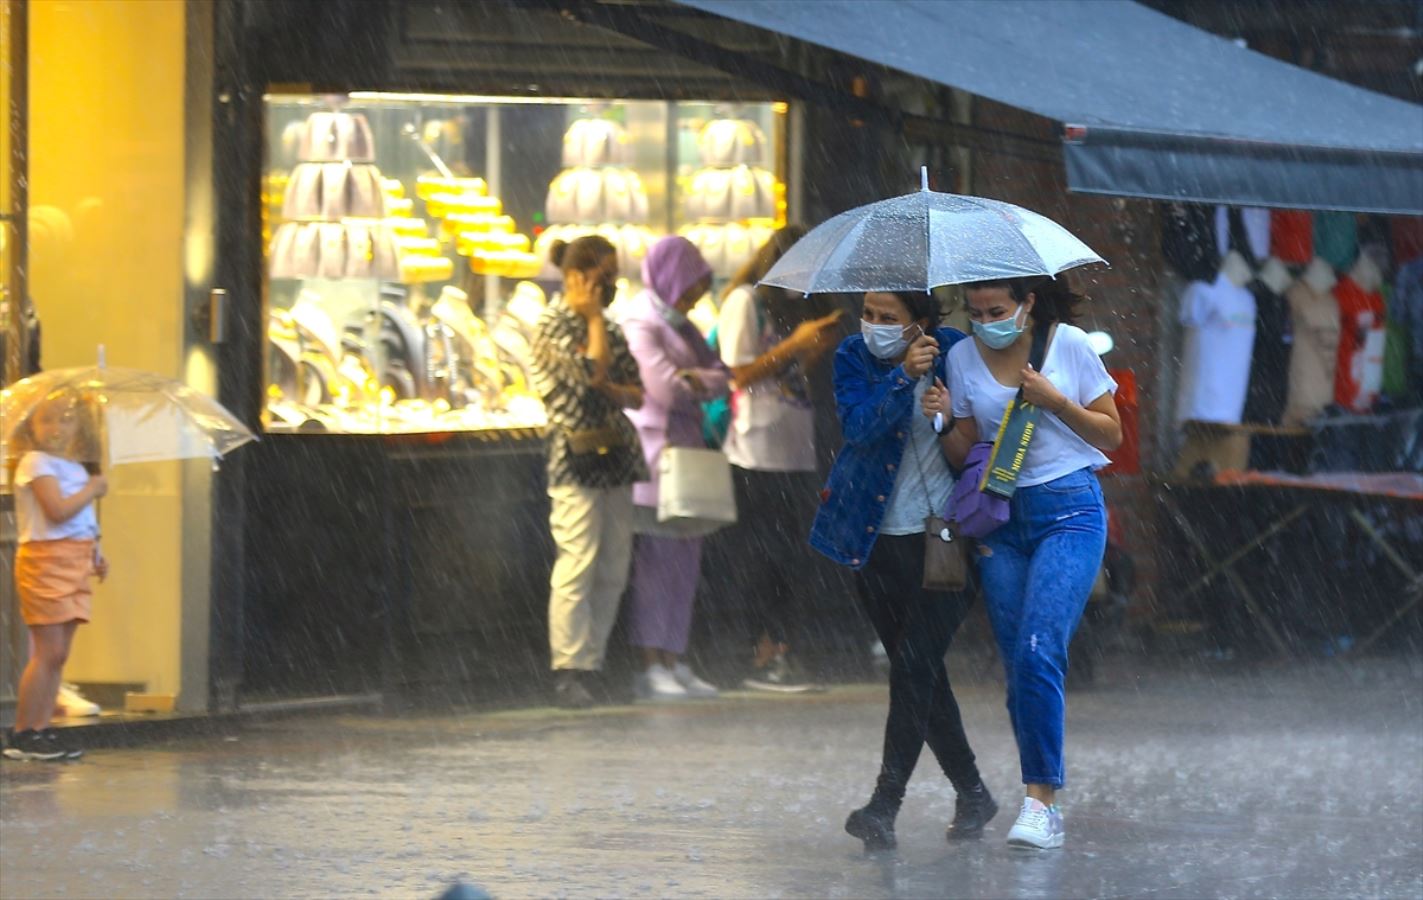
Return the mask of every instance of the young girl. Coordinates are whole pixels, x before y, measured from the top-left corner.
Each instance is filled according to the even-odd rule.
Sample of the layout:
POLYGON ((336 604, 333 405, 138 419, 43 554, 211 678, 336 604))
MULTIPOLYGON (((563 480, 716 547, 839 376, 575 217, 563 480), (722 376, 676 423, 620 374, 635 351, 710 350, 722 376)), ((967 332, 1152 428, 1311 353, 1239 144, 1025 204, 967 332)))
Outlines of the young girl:
POLYGON ((22 618, 30 629, 34 650, 21 677, 14 731, 3 753, 7 758, 25 760, 77 759, 83 753, 50 727, 62 673, 77 626, 90 620, 91 573, 103 580, 109 567, 97 547, 98 530, 94 502, 108 491, 105 475, 92 475, 73 458, 85 416, 80 397, 73 391, 62 391, 43 400, 15 430, 16 443, 23 452, 13 476, 19 545, 15 562, 15 577, 22 618))

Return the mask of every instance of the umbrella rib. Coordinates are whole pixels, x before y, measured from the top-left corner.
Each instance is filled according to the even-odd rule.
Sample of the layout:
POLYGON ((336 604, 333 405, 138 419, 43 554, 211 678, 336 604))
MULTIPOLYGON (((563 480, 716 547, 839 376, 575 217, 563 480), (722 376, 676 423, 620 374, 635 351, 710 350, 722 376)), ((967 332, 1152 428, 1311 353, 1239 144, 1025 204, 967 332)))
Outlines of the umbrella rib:
MULTIPOLYGON (((1012 228, 1011 235, 1027 247, 1031 254, 1044 269, 1050 268, 1040 252, 1019 228, 1012 228)), ((990 202, 984 202, 985 198, 965 197, 963 198, 973 205, 991 212, 997 215, 1002 215, 1003 211, 997 208, 990 202)), ((1058 273, 1049 273, 1054 277, 1058 273)))

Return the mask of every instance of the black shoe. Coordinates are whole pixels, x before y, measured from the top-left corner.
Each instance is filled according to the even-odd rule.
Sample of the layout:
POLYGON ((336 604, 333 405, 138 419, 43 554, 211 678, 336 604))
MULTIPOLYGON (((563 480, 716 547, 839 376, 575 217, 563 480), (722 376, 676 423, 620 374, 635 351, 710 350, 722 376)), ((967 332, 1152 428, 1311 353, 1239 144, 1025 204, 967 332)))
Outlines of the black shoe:
POLYGON ((40 731, 41 736, 62 753, 65 760, 75 760, 81 758, 84 754, 84 750, 76 744, 72 738, 60 730, 51 727, 40 731))
POLYGON ((573 670, 556 670, 555 675, 555 704, 561 708, 570 709, 586 709, 595 705, 595 700, 583 683, 580 672, 573 670))
POLYGON ((863 841, 865 852, 892 850, 897 844, 894 828, 894 813, 871 804, 852 812, 847 819, 844 826, 847 833, 863 841))
POLYGON ((798 667, 788 660, 785 654, 777 654, 763 667, 754 669, 741 683, 745 689, 782 693, 798 693, 821 692, 827 689, 810 681, 801 674, 798 667))
POLYGON ((955 815, 946 832, 946 840, 953 841, 971 839, 981 837, 988 822, 993 819, 999 808, 984 783, 980 782, 978 786, 972 790, 959 793, 956 802, 955 815))
POLYGON ((65 753, 41 732, 30 728, 13 734, 6 743, 3 755, 8 759, 31 761, 58 761, 65 758, 65 753))

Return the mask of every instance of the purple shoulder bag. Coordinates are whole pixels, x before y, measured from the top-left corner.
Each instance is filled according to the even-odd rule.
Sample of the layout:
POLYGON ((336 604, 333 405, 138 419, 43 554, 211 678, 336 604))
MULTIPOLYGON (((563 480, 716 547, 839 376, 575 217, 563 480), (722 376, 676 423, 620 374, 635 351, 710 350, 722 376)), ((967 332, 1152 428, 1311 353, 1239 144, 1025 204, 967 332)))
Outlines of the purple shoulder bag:
POLYGON ((1009 502, 1001 497, 980 490, 985 468, 993 447, 992 442, 977 442, 970 448, 962 471, 953 488, 945 517, 957 522, 959 534, 966 537, 983 538, 1008 521, 1010 514, 1009 502))

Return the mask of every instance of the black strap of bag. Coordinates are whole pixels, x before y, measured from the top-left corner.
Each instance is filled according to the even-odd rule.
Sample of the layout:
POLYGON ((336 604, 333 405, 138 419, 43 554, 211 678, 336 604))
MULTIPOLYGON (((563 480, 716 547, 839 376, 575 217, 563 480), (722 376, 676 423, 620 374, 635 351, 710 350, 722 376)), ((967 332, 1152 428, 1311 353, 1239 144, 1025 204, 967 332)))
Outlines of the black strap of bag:
MULTIPOLYGON (((1051 328, 1051 322, 1035 323, 1033 330, 1028 365, 1036 372, 1041 373, 1042 366, 1045 356, 1049 332, 1051 328)), ((1023 391, 1021 385, 1016 396, 1020 403, 1023 398, 1023 391)))

